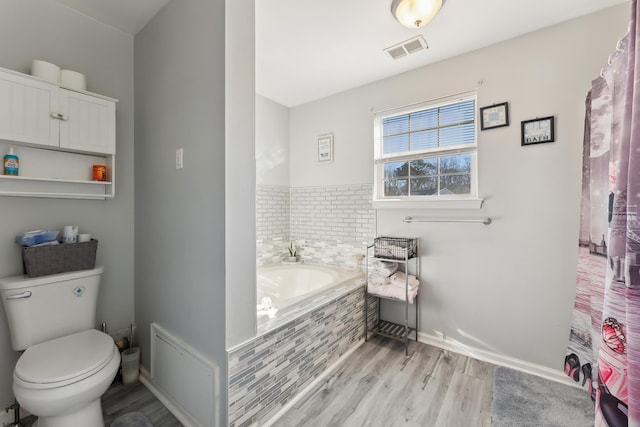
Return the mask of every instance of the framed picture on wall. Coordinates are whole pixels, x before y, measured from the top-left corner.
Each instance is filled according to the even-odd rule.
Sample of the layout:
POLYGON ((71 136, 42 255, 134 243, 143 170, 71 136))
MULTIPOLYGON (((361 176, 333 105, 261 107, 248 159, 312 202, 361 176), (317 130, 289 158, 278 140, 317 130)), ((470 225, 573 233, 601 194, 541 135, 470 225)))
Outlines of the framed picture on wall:
POLYGON ((485 130, 507 126, 509 126, 508 102, 503 102, 505 103, 495 104, 490 106, 482 107, 480 109, 481 130, 485 130))
POLYGON ((333 133, 328 134, 320 135, 317 140, 318 150, 318 163, 324 163, 333 162, 333 133))
POLYGON ((554 116, 549 116, 551 117, 538 118, 521 122, 521 145, 523 146, 551 142, 555 142, 554 120, 554 116))

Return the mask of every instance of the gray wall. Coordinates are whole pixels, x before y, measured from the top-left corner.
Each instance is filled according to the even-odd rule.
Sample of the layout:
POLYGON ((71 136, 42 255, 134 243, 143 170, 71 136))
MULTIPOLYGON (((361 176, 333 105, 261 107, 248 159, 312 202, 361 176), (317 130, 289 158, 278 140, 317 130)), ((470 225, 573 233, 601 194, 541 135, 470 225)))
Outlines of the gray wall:
MULTIPOLYGON (((181 0, 169 2, 135 38, 136 166, 135 172, 136 198, 135 211, 136 247, 136 321, 138 325, 143 365, 149 369, 149 324, 156 322, 211 359, 221 367, 221 409, 226 409, 225 293, 225 13, 223 0, 181 0), (184 147, 184 169, 175 170, 175 149, 184 147)), ((221 420, 227 419, 223 412, 221 420)))
MULTIPOLYGON (((66 224, 76 224, 99 239, 97 263, 105 267, 98 307, 98 320, 107 322, 110 330, 122 329, 133 321, 134 305, 134 230, 133 145, 134 123, 133 84, 133 37, 78 13, 51 0, 3 0, 0 4, 0 67, 29 73, 32 59, 42 59, 85 74, 89 91, 119 99, 117 106, 117 147, 116 166, 117 174, 116 199, 106 201, 0 197, 0 277, 23 273, 19 246, 13 243, 14 236, 23 231, 42 228, 59 229, 66 224)), ((18 355, 11 350, 4 309, 0 308, 0 408, 13 401, 12 385, 12 373, 18 355)))
POLYGON ((290 183, 289 174, 289 108, 286 107, 260 95, 256 95, 256 135, 255 139, 256 169, 256 184, 272 186, 289 187, 290 183))
POLYGON ((255 35, 254 27, 255 0, 226 0, 225 17, 225 178, 226 195, 225 200, 226 223, 225 227, 226 271, 226 347, 230 348, 256 336, 256 264, 252 261, 256 260, 256 197, 255 144, 255 35))
MULTIPOLYGON (((397 107, 477 88, 479 107, 508 100, 511 126, 478 132, 479 192, 485 199, 483 209, 467 211, 418 209, 379 209, 377 215, 377 234, 419 236, 423 250, 420 329, 431 341, 446 336, 449 344, 480 350, 503 359, 511 358, 551 369, 560 369, 565 355, 575 290, 585 94, 616 47, 616 42, 626 31, 629 19, 629 5, 625 4, 390 78, 291 109, 290 116, 291 182, 300 187, 327 185, 371 183, 373 178, 373 125, 371 111, 397 107), (520 121, 549 115, 556 116, 556 142, 526 147, 520 147, 520 121), (404 224, 401 219, 405 216, 491 216, 496 220, 490 226, 455 224, 404 224), (317 134, 334 131, 335 162, 328 165, 318 165, 312 152, 317 134)), ((404 312, 386 303, 383 315, 397 320, 404 312)))

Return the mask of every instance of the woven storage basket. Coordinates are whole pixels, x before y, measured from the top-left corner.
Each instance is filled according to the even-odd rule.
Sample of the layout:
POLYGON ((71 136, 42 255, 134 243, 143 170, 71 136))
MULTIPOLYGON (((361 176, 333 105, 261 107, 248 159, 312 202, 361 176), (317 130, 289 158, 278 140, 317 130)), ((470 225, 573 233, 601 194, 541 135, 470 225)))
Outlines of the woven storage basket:
POLYGON ((24 271, 28 277, 36 277, 54 274, 95 268, 96 257, 98 241, 93 238, 90 242, 68 243, 57 245, 29 247, 23 247, 23 257, 24 271))

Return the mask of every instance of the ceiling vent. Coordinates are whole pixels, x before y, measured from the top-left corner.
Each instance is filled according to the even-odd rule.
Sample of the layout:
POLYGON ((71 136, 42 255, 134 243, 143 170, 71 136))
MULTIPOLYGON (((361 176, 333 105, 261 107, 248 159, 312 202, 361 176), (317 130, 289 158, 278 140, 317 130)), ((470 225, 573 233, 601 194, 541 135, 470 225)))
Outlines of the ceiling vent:
POLYGON ((382 50, 385 52, 394 60, 414 53, 419 51, 428 49, 427 43, 422 35, 418 35, 402 42, 384 49, 382 50))

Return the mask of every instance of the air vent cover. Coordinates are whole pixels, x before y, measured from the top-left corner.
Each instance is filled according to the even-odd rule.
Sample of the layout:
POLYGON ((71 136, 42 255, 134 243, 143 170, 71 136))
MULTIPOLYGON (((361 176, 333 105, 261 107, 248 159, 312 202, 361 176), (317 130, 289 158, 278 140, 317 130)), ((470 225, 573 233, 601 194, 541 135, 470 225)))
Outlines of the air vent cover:
POLYGON ((414 53, 419 51, 428 49, 427 43, 422 35, 418 35, 402 42, 389 47, 382 50, 385 52, 394 60, 414 53))

